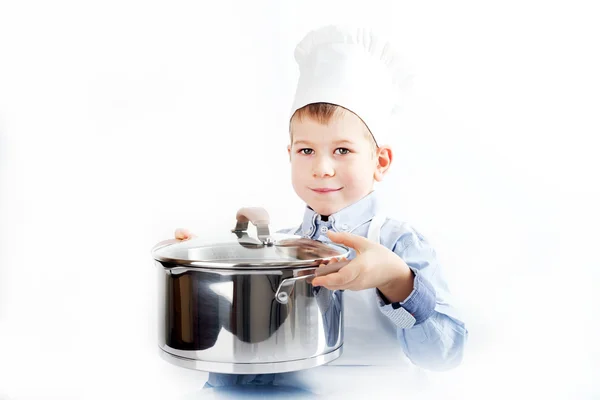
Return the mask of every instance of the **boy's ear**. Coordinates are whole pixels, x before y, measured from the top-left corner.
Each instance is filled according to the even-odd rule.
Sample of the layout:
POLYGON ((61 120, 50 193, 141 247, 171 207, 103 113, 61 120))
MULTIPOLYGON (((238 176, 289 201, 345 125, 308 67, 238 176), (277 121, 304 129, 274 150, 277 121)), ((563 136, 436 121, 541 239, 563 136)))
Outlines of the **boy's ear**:
POLYGON ((287 148, 289 159, 291 163, 291 146, 289 145, 288 144, 287 148))
POLYGON ((382 181, 385 175, 389 169, 391 165, 393 158, 393 154, 392 149, 388 146, 382 146, 377 149, 376 158, 377 163, 375 172, 374 173, 374 179, 378 182, 382 181))

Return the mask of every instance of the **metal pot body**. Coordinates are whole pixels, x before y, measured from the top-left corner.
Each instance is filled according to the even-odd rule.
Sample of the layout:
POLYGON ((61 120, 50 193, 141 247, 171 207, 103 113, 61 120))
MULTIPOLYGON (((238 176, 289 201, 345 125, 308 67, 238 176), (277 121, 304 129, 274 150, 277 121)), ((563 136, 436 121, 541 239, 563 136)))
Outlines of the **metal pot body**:
POLYGON ((315 268, 293 268, 282 264, 281 269, 235 269, 184 267, 164 261, 154 260, 158 267, 159 295, 159 345, 162 356, 172 363, 189 368, 212 372, 245 374, 286 372, 314 367, 332 361, 341 355, 343 342, 343 308, 341 291, 331 291, 323 287, 313 287, 309 280, 301 278, 315 272, 315 268), (282 287, 287 287, 285 295, 280 294, 282 287))

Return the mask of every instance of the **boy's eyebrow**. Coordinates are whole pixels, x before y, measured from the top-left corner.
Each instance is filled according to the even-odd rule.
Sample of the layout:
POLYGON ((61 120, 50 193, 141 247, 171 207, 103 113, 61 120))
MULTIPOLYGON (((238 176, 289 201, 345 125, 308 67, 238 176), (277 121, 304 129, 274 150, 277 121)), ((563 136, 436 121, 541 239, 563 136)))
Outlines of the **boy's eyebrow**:
POLYGON ((340 144, 355 144, 352 141, 343 139, 344 140, 339 140, 335 142, 333 143, 337 145, 340 144))
MULTIPOLYGON (((352 141, 344 139, 340 140, 333 142, 334 145, 347 144, 354 144, 352 141)), ((313 145, 309 142, 304 140, 298 140, 293 142, 293 145, 309 145, 307 146, 313 145)))
POLYGON ((296 140, 298 141, 294 141, 292 145, 309 145, 310 147, 311 143, 308 142, 303 140, 296 140))

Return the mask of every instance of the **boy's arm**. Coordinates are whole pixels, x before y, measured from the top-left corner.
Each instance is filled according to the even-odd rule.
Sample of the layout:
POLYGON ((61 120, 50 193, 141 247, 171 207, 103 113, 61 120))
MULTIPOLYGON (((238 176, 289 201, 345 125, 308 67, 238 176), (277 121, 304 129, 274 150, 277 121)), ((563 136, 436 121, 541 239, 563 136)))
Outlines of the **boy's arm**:
POLYGON ((381 310, 396 326, 399 343, 407 356, 415 365, 432 370, 446 370, 458 366, 462 360, 464 348, 468 333, 464 321, 452 303, 449 291, 434 250, 426 240, 412 229, 402 233, 392 249, 410 268, 414 275, 414 285, 412 291, 403 302, 390 303, 378 289, 375 290, 381 310))

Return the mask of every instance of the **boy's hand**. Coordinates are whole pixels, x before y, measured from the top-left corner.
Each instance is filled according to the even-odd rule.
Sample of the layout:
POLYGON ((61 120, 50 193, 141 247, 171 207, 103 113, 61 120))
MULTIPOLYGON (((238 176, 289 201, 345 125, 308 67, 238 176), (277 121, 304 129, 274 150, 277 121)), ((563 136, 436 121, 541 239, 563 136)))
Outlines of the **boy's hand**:
POLYGON ((348 246, 356 250, 357 256, 348 264, 335 273, 317 277, 312 282, 313 286, 322 286, 332 290, 360 290, 370 288, 377 288, 391 302, 404 301, 413 290, 414 280, 413 272, 400 257, 386 247, 360 236, 349 233, 328 231, 328 236, 332 242, 348 246))
POLYGON ((175 230, 175 239, 180 240, 187 240, 195 237, 197 236, 193 234, 186 229, 180 228, 179 228, 175 230))

